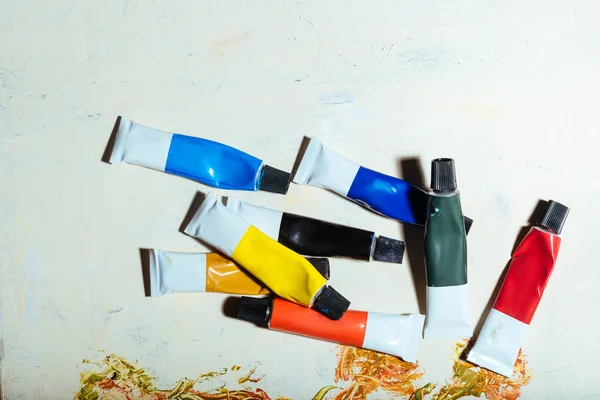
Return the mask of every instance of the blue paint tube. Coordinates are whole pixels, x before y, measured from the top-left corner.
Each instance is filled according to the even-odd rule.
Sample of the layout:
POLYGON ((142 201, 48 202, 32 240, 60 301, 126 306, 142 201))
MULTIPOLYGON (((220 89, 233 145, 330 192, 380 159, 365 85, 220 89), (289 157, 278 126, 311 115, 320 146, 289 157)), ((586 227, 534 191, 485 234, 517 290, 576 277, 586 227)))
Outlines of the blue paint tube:
POLYGON ((285 194, 289 185, 290 174, 267 165, 261 160, 240 150, 211 140, 162 131, 138 124, 126 118, 121 117, 110 160, 111 164, 123 162, 149 168, 198 181, 208 186, 224 189, 252 191, 260 190, 285 194))
MULTIPOLYGON (((326 188, 363 206, 377 213, 403 222, 420 226, 424 226, 427 218, 428 193, 413 185, 401 179, 372 170, 359 165, 347 159, 328 148, 318 139, 313 136, 292 181, 296 183, 326 188)), ((472 220, 465 216, 466 231, 470 228, 472 220)))

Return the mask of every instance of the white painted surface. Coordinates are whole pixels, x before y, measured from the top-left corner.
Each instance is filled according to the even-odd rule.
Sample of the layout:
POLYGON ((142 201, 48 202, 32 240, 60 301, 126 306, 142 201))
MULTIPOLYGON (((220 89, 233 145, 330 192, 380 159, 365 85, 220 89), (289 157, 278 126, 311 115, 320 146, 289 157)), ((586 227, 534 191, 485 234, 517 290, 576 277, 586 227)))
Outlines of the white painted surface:
POLYGON ((243 236, 251 225, 241 217, 225 207, 222 203, 220 197, 214 194, 209 192, 203 202, 185 228, 184 232, 189 235, 197 238, 216 248, 228 256, 231 256, 243 236))
POLYGON ((511 376, 520 349, 524 341, 525 335, 528 325, 497 310, 492 309, 487 318, 477 338, 475 345, 470 351, 467 359, 472 362, 485 368, 506 376, 511 376))
POLYGON ((313 137, 310 142, 304 154, 293 179, 294 183, 314 186, 328 189, 345 197, 348 193, 356 176, 360 166, 328 148, 317 138, 313 137))
POLYGON ((206 253, 193 253, 169 252, 158 249, 153 249, 150 251, 149 264, 151 296, 156 297, 171 293, 192 293, 197 292, 202 293, 206 292, 206 253))
POLYGON ((268 236, 276 241, 278 240, 283 213, 282 211, 267 208, 248 203, 234 197, 228 197, 226 205, 228 209, 232 211, 257 228, 268 236))
POLYGON ((399 357, 408 362, 415 362, 419 351, 425 316, 420 314, 398 315, 370 312, 369 311, 367 321, 367 327, 363 343, 363 347, 369 349, 393 355, 399 357))
POLYGON ((173 134, 145 126, 134 122, 125 117, 121 117, 110 159, 110 163, 119 163, 123 162, 153 169, 161 171, 165 171, 167 161, 173 134))
MULTIPOLYGON (((595 354, 600 354, 600 313, 586 311, 600 302, 596 248, 600 237, 600 211, 590 206, 600 195, 596 161, 600 140, 597 89, 600 85, 600 33, 596 0, 507 2, 384 1, 276 2, 204 2, 117 0, 90 2, 69 0, 24 2, 0 0, 0 291, 4 337, 3 388, 9 399, 70 399, 79 384, 78 368, 83 358, 101 359, 99 348, 138 360, 167 388, 178 379, 237 364, 246 366, 261 360, 257 373, 265 375, 263 388, 290 398, 311 398, 321 386, 333 384, 335 357, 333 344, 267 331, 222 316, 223 295, 184 295, 144 298, 138 247, 193 252, 208 250, 179 229, 199 185, 195 182, 142 168, 109 165, 99 161, 118 114, 148 125, 215 139, 245 150, 277 168, 291 170, 303 136, 315 136, 347 158, 387 174, 403 176, 398 165, 401 158, 420 157, 427 185, 431 158, 454 157, 464 212, 475 220, 468 242, 471 325, 476 324, 508 259, 521 226, 525 225, 538 199, 552 198, 571 207, 556 268, 523 345, 536 377, 523 390, 523 399, 593 397, 600 385, 595 354)), ((409 266, 422 262, 415 254, 400 265, 377 264, 377 274, 366 264, 348 260, 332 260, 332 285, 351 300, 354 309, 394 313, 419 312, 409 266)), ((287 197, 268 193, 235 193, 246 202, 368 229, 390 237, 405 238, 402 226, 319 188, 291 184, 287 197)), ((450 377, 454 340, 423 340, 419 357, 428 381, 440 382, 450 377)))
POLYGON ((471 337, 473 330, 470 324, 469 312, 468 289, 468 284, 463 285, 442 287, 427 287, 427 318, 423 335, 424 338, 434 339, 443 338, 451 338, 458 339, 471 337))

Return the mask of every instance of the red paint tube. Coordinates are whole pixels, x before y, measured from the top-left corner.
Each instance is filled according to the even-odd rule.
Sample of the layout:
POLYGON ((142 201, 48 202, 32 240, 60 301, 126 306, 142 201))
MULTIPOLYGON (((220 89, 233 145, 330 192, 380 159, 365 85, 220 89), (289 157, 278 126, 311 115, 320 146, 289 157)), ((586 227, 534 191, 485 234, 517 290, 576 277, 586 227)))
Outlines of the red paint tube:
POLYGON ((511 262, 503 285, 492 309, 467 359, 476 364, 505 376, 511 376, 518 353, 522 345, 526 329, 531 322, 555 265, 561 241, 559 235, 569 212, 567 207, 551 200, 536 225, 532 227, 512 255, 511 262))
POLYGON ((332 320, 313 310, 298 305, 280 298, 267 297, 263 298, 241 297, 237 317, 242 319, 270 329, 352 346, 359 347, 384 353, 399 357, 409 362, 416 362, 425 316, 418 314, 398 315, 349 310, 338 320, 332 320))

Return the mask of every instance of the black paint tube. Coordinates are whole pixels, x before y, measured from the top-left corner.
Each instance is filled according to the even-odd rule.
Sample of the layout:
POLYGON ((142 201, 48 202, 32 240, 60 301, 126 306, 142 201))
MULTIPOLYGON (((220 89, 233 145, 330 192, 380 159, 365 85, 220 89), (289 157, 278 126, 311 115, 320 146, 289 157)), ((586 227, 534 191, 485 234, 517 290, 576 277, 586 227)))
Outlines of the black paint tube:
POLYGON ((227 207, 239 215, 247 221, 275 240, 298 253, 309 256, 326 257, 345 257, 367 261, 371 260, 394 263, 402 263, 406 243, 402 241, 381 236, 377 237, 374 232, 280 211, 250 204, 235 198, 229 197, 227 201, 227 207))

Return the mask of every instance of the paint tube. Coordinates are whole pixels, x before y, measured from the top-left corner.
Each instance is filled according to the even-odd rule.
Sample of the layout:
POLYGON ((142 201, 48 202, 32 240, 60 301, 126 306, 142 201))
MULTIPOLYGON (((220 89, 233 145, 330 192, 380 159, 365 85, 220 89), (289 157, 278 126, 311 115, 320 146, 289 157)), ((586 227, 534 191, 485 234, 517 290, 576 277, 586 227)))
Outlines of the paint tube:
POLYGON ((424 338, 446 338, 469 337, 473 333, 469 320, 468 305, 466 236, 459 193, 457 189, 454 160, 441 158, 432 161, 431 183, 432 191, 429 196, 428 215, 425 230, 425 258, 427 281, 427 316, 424 334, 424 338))
POLYGON ((215 247, 233 260, 263 283, 279 296, 304 306, 313 308, 331 319, 340 319, 351 303, 329 285, 326 279, 303 257, 274 240, 233 212, 225 207, 217 196, 209 193, 185 229, 185 233, 198 238, 215 247))
MULTIPOLYGON (((427 217, 428 194, 419 188, 401 179, 394 177, 363 167, 349 160, 328 148, 317 138, 313 137, 310 142, 295 174, 293 179, 294 183, 314 186, 328 189, 361 205, 379 214, 404 222, 421 226, 425 225, 427 217)), ((469 217, 464 218, 467 233, 473 222, 469 217)))
POLYGON ((270 329, 367 349, 392 355, 409 362, 416 362, 425 316, 418 314, 398 315, 351 310, 347 311, 340 320, 333 321, 312 310, 304 308, 283 299, 268 297, 259 298, 247 297, 241 297, 237 316, 240 320, 245 320, 270 329))
POLYGON ((544 212, 513 253, 505 280, 492 309, 488 315, 474 346, 469 352, 467 360, 509 378, 512 374, 517 357, 524 340, 526 329, 530 324, 541 299, 556 262, 561 242, 560 234, 569 212, 569 208, 557 202, 550 200, 544 212))
POLYGON ((273 239, 294 251, 302 255, 329 257, 346 257, 368 261, 372 258, 377 261, 397 263, 402 263, 405 246, 405 242, 381 236, 376 237, 374 232, 364 230, 289 213, 250 204, 229 196, 227 200, 227 207, 273 239))
MULTIPOLYGON (((216 292, 233 294, 256 295, 271 293, 268 289, 231 260, 217 253, 192 253, 168 252, 153 248, 149 253, 149 271, 151 296, 156 297, 167 294, 178 293, 216 292)), ((326 279, 329 279, 330 271, 328 259, 324 258, 306 258, 326 279)))
POLYGON ((288 190, 290 174, 267 165, 261 160, 235 148, 211 140, 162 131, 136 123, 126 118, 121 117, 109 163, 124 162, 165 172, 197 181, 209 186, 224 189, 253 191, 260 190, 283 194, 288 190))

